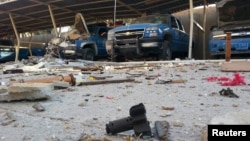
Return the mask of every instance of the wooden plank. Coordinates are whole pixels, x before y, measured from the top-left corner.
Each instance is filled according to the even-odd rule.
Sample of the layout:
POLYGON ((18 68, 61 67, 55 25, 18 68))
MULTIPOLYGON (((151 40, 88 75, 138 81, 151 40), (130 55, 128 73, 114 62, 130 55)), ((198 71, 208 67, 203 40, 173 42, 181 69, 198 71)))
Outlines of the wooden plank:
POLYGON ((131 82, 135 82, 135 79, 114 79, 112 80, 98 80, 88 81, 82 82, 78 85, 80 86, 85 85, 92 85, 103 84, 118 83, 131 82))
POLYGON ((250 62, 248 61, 238 61, 236 62, 226 62, 222 63, 221 67, 221 71, 230 72, 250 72, 250 62))

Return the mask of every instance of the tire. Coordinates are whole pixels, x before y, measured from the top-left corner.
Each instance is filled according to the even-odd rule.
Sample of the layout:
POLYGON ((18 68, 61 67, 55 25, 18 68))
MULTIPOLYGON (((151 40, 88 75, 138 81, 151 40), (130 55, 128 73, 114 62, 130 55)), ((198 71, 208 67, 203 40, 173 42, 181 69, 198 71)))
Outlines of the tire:
POLYGON ((172 58, 172 52, 170 46, 169 41, 164 41, 162 44, 162 51, 159 56, 159 59, 162 60, 171 60, 172 58))
POLYGON ((95 53, 93 49, 89 48, 85 48, 84 50, 83 48, 83 52, 82 59, 87 60, 94 61, 95 59, 95 53))

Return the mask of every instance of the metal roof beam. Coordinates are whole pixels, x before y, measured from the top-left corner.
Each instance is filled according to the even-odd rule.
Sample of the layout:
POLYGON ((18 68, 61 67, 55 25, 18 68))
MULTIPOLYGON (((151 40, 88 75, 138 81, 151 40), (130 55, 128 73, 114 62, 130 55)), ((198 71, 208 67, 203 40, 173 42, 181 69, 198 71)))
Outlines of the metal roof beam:
POLYGON ((136 13, 141 15, 143 13, 141 12, 140 11, 125 3, 120 0, 117 0, 118 3, 126 7, 132 11, 134 11, 136 13))

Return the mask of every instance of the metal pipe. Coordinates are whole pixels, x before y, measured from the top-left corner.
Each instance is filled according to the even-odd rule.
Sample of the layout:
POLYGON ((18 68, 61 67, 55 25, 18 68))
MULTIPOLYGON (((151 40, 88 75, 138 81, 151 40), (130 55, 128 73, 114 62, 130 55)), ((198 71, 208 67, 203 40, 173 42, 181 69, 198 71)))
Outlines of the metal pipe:
POLYGON ((114 5, 114 17, 113 22, 114 24, 113 25, 115 29, 116 23, 116 0, 113 2, 115 2, 114 5))
POLYGON ((28 83, 52 83, 56 81, 62 81, 70 83, 71 85, 75 85, 75 79, 73 75, 71 74, 67 76, 56 76, 44 78, 39 79, 27 80, 23 82, 28 83))
POLYGON ((203 15, 203 30, 204 28, 203 37, 203 58, 205 61, 206 57, 206 21, 207 17, 206 19, 207 14, 206 16, 207 10, 206 11, 207 5, 207 0, 204 0, 204 4, 203 15))
POLYGON ((29 47, 28 45, 30 56, 33 56, 31 49, 31 42, 30 42, 32 38, 32 34, 33 35, 31 31, 31 35, 29 39, 29 47))
POLYGON ((51 18, 55 32, 56 37, 59 37, 57 30, 57 29, 54 17, 53 12, 50 5, 48 5, 49 10, 51 18))
POLYGON ((226 49, 225 56, 226 62, 229 62, 231 58, 231 32, 227 32, 226 35, 227 35, 226 38, 226 49))
POLYGON ((17 45, 15 47, 15 51, 16 55, 15 58, 15 62, 19 61, 18 60, 19 54, 20 40, 19 34, 17 30, 12 16, 10 12, 9 15, 12 25, 13 29, 14 30, 17 41, 17 45))
POLYGON ((193 0, 189 0, 190 10, 190 32, 189 45, 188 58, 191 59, 192 57, 192 47, 193 41, 192 43, 193 37, 193 25, 194 21, 193 18, 194 20, 193 15, 193 0))

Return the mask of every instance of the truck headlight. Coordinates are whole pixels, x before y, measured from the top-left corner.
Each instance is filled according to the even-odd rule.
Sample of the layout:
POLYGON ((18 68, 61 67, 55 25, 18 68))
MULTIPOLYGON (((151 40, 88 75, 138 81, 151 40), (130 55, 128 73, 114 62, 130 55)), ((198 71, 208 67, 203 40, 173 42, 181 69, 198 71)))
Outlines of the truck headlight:
POLYGON ((113 40, 107 40, 106 43, 106 50, 107 54, 111 55, 113 47, 113 40))
POLYGON ((215 38, 218 39, 224 39, 226 35, 225 35, 224 31, 213 31, 212 34, 212 38, 215 39, 215 38))
POLYGON ((153 26, 151 27, 147 27, 145 30, 145 35, 143 36, 148 37, 157 37, 159 33, 159 28, 157 26, 153 26))
POLYGON ((115 35, 114 30, 110 30, 109 29, 108 34, 107 40, 113 40, 114 38, 114 33, 115 35))

